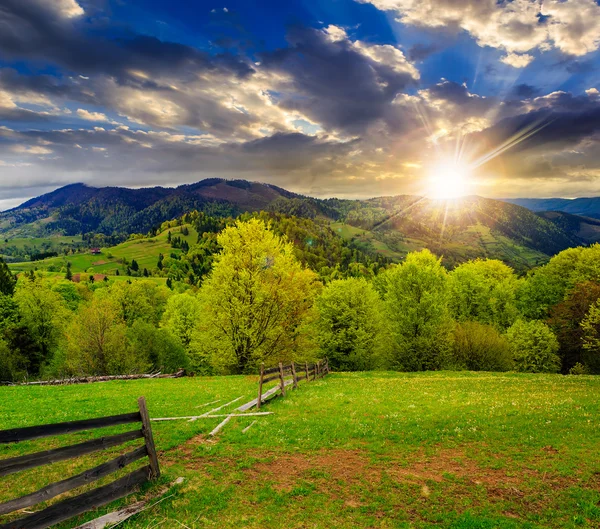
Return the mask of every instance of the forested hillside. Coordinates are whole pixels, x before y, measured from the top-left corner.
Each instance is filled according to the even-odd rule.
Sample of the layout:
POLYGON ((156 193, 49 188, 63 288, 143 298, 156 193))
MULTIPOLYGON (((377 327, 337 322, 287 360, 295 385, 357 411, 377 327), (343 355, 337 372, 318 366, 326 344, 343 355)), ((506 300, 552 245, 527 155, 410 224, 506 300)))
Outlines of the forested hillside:
MULTIPOLYGON (((498 258, 521 272, 545 262, 553 255, 564 249, 597 240, 589 224, 576 230, 571 224, 537 215, 522 207, 504 202, 473 196, 453 201, 442 201, 407 195, 360 200, 322 199, 301 196, 271 185, 237 180, 208 179, 196 184, 170 188, 125 189, 121 188, 94 188, 78 184, 65 187, 27 202, 18 208, 0 214, 0 235, 6 240, 4 256, 11 261, 39 260, 44 253, 61 252, 64 248, 50 243, 34 247, 26 242, 27 238, 81 237, 92 247, 108 248, 126 240, 132 235, 157 235, 164 224, 196 211, 215 218, 232 219, 247 213, 311 220, 319 226, 330 225, 338 237, 328 234, 326 243, 333 245, 330 254, 337 255, 336 245, 342 244, 339 237, 355 249, 367 254, 376 253, 388 260, 399 261, 410 251, 427 248, 444 258, 444 264, 449 267, 476 257, 498 258), (20 240, 19 246, 30 246, 30 253, 11 247, 10 240, 20 240)), ((342 264, 328 262, 317 267, 342 264)))

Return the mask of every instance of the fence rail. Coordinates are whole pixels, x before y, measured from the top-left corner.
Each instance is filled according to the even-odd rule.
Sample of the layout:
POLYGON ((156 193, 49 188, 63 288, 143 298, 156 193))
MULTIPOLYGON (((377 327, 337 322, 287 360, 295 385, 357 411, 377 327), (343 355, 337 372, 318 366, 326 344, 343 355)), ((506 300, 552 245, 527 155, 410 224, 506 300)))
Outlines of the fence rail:
POLYGON ((308 381, 323 377, 330 372, 327 358, 316 363, 307 363, 301 364, 293 362, 287 366, 281 363, 277 366, 265 369, 263 364, 261 367, 258 390, 258 395, 256 399, 250 403, 251 407, 255 405, 257 409, 260 409, 262 403, 278 394, 286 397, 286 389, 290 386, 295 389, 298 387, 298 382, 304 380, 308 381), (280 381, 277 385, 263 393, 263 385, 276 380, 280 381))
POLYGON ((144 445, 107 462, 69 478, 48 485, 30 494, 0 504, 0 515, 7 515, 52 499, 64 493, 99 480, 147 456, 150 464, 132 472, 117 480, 74 497, 69 498, 25 517, 2 524, 0 529, 44 529, 88 511, 95 509, 131 493, 142 483, 160 476, 160 470, 145 400, 143 396, 138 401, 139 412, 100 418, 0 431, 0 444, 16 443, 28 440, 131 423, 141 423, 141 428, 120 434, 104 437, 73 445, 7 459, 0 460, 0 476, 70 459, 114 447, 135 439, 144 439, 144 445))

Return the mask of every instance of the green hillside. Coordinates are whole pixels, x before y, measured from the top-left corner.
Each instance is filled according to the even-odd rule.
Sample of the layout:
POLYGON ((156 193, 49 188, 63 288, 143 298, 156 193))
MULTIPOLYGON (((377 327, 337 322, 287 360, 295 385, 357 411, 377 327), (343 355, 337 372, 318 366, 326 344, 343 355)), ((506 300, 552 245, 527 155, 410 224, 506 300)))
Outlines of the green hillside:
POLYGON ((102 248, 100 254, 94 255, 88 250, 84 252, 71 255, 50 258, 42 261, 10 263, 10 268, 17 273, 34 269, 42 269, 52 272, 66 272, 67 262, 71 262, 71 269, 74 274, 83 272, 115 276, 117 269, 122 274, 126 264, 136 260, 142 270, 146 268, 150 270, 156 267, 160 253, 166 256, 172 253, 181 254, 181 250, 172 248, 168 240, 168 233, 186 240, 190 246, 196 243, 198 235, 192 225, 185 225, 180 227, 170 228, 153 237, 144 237, 132 239, 118 245, 107 248, 102 248), (189 235, 183 235, 180 230, 185 226, 188 230, 189 235))

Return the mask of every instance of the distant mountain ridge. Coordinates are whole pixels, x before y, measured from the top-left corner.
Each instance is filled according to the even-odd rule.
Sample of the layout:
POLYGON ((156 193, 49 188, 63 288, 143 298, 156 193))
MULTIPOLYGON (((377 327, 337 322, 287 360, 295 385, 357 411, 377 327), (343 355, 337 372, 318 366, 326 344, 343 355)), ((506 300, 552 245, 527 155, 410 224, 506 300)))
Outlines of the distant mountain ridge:
POLYGON ((503 199, 503 201, 522 206, 535 212, 548 211, 556 211, 600 219, 600 197, 581 197, 583 198, 569 199, 557 198, 537 199, 529 198, 503 199))
POLYGON ((195 210, 217 217, 237 216, 246 212, 264 211, 313 219, 334 225, 338 235, 364 245, 365 251, 376 251, 396 260, 412 251, 427 247, 442 257, 449 266, 478 257, 499 258, 521 271, 546 261, 551 256, 569 247, 596 241, 600 227, 580 217, 563 215, 545 216, 513 203, 473 196, 447 202, 409 195, 374 198, 367 200, 319 199, 297 194, 273 185, 241 180, 208 179, 197 183, 173 188, 159 187, 134 189, 114 187, 97 188, 80 184, 69 185, 28 201, 16 208, 0 214, 0 235, 5 238, 96 233, 123 238, 134 233, 148 233, 163 223, 195 210))

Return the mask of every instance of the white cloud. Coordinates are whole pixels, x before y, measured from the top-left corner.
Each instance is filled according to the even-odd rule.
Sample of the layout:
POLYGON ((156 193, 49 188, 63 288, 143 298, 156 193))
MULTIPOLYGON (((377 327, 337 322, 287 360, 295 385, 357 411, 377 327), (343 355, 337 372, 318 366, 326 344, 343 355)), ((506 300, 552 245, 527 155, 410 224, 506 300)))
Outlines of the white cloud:
POLYGON ((537 49, 541 51, 556 48, 570 55, 581 56, 600 48, 600 5, 594 0, 547 0, 543 1, 523 0, 515 0, 508 2, 500 2, 491 0, 356 0, 363 3, 371 3, 379 9, 396 13, 400 22, 407 25, 436 28, 441 27, 464 30, 474 37, 480 46, 488 46, 505 50, 510 54, 523 53, 537 49))
POLYGON ((82 7, 74 0, 47 0, 50 6, 64 18, 75 18, 83 15, 84 11, 82 7))
POLYGON ((510 53, 505 56, 501 58, 501 62, 514 67, 515 68, 524 68, 533 61, 534 57, 528 54, 522 54, 510 53))
POLYGON ((82 119, 86 120, 100 122, 98 121, 106 122, 110 121, 108 117, 104 114, 99 112, 91 112, 84 109, 78 109, 76 112, 78 116, 82 119))

